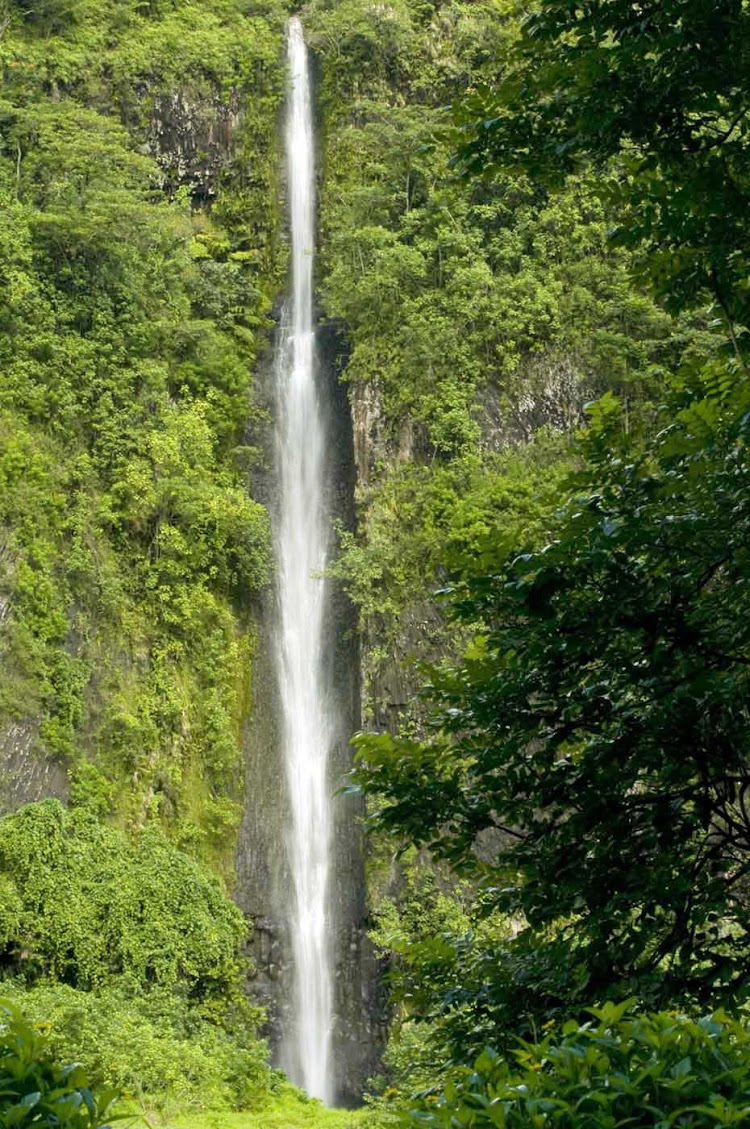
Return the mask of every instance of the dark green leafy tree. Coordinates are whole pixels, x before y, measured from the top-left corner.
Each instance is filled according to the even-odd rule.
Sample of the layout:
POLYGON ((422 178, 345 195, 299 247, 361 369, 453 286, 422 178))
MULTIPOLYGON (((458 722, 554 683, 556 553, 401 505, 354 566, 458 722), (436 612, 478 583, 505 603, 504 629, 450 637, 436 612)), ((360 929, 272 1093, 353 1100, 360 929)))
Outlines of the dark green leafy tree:
MULTIPOLYGON (((484 992, 474 959, 471 996, 490 1024, 512 1022, 504 1008, 542 1016, 615 991, 634 991, 654 1002, 732 998, 747 991, 750 944, 750 746, 748 742, 750 520, 747 415, 722 417, 719 399, 691 401, 652 443, 640 446, 620 432, 617 402, 607 397, 595 406, 585 447, 588 463, 548 545, 537 551, 510 554, 500 571, 468 582, 453 594, 460 617, 486 625, 463 665, 435 672, 431 689, 438 735, 427 745, 381 737, 361 739, 359 779, 381 801, 375 821, 480 877, 487 904, 525 923, 500 960, 485 959, 480 973, 502 987, 484 992), (518 975, 509 989, 507 972, 515 963, 518 975)), ((467 1002, 458 986, 452 1002, 467 1002)))
POLYGON ((747 268, 750 255, 748 149, 750 145, 749 96, 746 78, 750 59, 750 11, 744 0, 583 0, 542 0, 525 16, 517 43, 500 78, 477 90, 458 107, 459 158, 470 172, 515 165, 550 181, 592 163, 609 172, 601 186, 621 204, 623 239, 649 248, 648 275, 675 307, 685 306, 707 291, 719 303, 728 327, 748 324, 747 268))

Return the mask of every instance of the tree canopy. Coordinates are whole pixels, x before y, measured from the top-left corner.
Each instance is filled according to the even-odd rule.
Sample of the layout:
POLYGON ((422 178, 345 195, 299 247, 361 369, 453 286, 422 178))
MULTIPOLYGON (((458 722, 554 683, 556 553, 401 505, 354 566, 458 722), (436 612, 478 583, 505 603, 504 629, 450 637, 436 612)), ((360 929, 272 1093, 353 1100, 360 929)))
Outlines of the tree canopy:
POLYGON ((750 641, 745 603, 750 556, 750 515, 746 437, 748 420, 696 442, 689 411, 641 449, 622 437, 613 399, 597 403, 585 444, 588 461, 547 545, 510 557, 498 572, 468 581, 451 591, 459 616, 483 627, 463 665, 436 671, 429 691, 439 735, 431 744, 363 737, 360 775, 381 800, 376 819, 485 882, 487 905, 517 916, 565 956, 556 992, 580 1000, 632 989, 656 1001, 733 995, 746 984, 750 926, 746 889, 750 863, 750 766, 748 740, 750 641))
POLYGON ((457 106, 459 160, 471 173, 515 164, 545 179, 558 179, 583 165, 597 164, 601 190, 617 200, 622 210, 622 238, 648 251, 647 274, 675 308, 687 305, 708 291, 719 302, 729 327, 748 324, 747 272, 750 253, 750 231, 748 227, 750 120, 746 77, 750 63, 750 10, 745 0, 648 0, 636 4, 622 0, 545 0, 531 7, 504 71, 457 106))
POLYGON ((671 310, 697 313, 713 302, 715 332, 688 349, 665 373, 666 391, 633 420, 610 393, 594 404, 578 451, 583 465, 567 486, 568 497, 543 536, 522 544, 495 529, 496 568, 466 565, 448 591, 453 614, 476 634, 463 660, 433 669, 425 694, 432 707, 430 739, 362 736, 356 779, 373 798, 373 822, 477 877, 486 914, 514 923, 511 931, 443 938, 411 953, 413 1004, 420 1014, 452 1016, 453 1053, 465 1059, 469 1049, 565 1010, 627 991, 653 1003, 712 1001, 746 995, 750 949, 750 750, 747 739, 750 650, 745 594, 750 567, 747 434, 750 402, 746 363, 749 161, 744 73, 750 13, 741 3, 570 3, 554 0, 535 5, 510 48, 501 74, 457 103, 457 161, 469 178, 480 174, 490 183, 516 169, 559 199, 576 173, 604 200, 616 222, 611 236, 633 248, 632 268, 671 310))

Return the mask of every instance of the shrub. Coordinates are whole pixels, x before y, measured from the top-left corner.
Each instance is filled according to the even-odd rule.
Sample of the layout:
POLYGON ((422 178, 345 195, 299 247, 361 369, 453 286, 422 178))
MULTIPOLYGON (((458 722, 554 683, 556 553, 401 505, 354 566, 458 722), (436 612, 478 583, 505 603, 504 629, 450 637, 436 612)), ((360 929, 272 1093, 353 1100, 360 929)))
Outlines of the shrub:
POLYGON ((94 1085, 117 1088, 148 1107, 228 1108, 245 1106, 270 1084, 266 1045, 256 1033, 262 1014, 243 994, 241 945, 246 935, 246 923, 217 880, 152 828, 130 840, 117 828, 101 823, 88 807, 66 811, 58 801, 29 804, 0 821, 0 972, 9 977, 0 987, 35 1022, 45 1025, 50 1053, 79 1060, 94 1085))
POLYGON ((44 1027, 51 1054, 74 1058, 82 1064, 93 1085, 114 1088, 149 1110, 245 1108, 273 1084, 273 1075, 266 1062, 267 1048, 254 1032, 259 1013, 249 1005, 229 1007, 220 1017, 210 1016, 173 991, 155 988, 147 995, 128 993, 123 986, 90 993, 59 984, 41 984, 27 989, 17 982, 0 983, 0 993, 13 999, 33 1021, 44 1027))
POLYGON ((118 829, 99 823, 87 810, 66 811, 56 800, 47 800, 26 806, 0 821, 0 878, 4 904, 0 916, 0 966, 30 983, 48 976, 79 989, 100 989, 126 976, 140 988, 173 987, 186 990, 194 1001, 226 1000, 240 993, 239 949, 247 931, 241 912, 230 902, 219 883, 155 830, 146 830, 132 843, 118 829))
POLYGON ((43 1037, 33 1029, 14 1005, 8 1001, 0 999, 0 1125, 5 1129, 93 1129, 103 1125, 118 1095, 112 1090, 91 1090, 84 1069, 79 1065, 63 1066, 49 1055, 43 1037))
POLYGON ((750 1028, 722 1012, 697 1020, 669 1012, 639 1015, 628 1011, 632 1002, 589 1009, 594 1018, 582 1024, 572 1020, 533 1043, 522 1042, 512 1061, 487 1050, 477 1060, 473 1070, 447 1085, 439 1096, 428 1094, 410 1114, 410 1124, 434 1129, 610 1129, 627 1125, 629 1129, 705 1129, 709 1126, 746 1125, 750 1123, 750 1028))

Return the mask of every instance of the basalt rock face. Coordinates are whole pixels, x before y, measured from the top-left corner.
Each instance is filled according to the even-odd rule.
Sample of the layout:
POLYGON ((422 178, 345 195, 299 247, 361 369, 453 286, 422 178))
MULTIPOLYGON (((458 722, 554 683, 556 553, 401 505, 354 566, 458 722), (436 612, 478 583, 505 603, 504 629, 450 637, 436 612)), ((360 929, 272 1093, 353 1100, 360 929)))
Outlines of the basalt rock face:
MULTIPOLYGON (((480 446, 487 452, 501 451, 528 442, 540 428, 568 433, 585 422, 584 405, 598 394, 574 357, 563 352, 551 351, 524 357, 509 387, 490 385, 478 388, 474 416, 480 428, 480 446)), ((417 695, 424 681, 418 666, 425 662, 438 662, 455 644, 457 627, 447 625, 440 607, 426 592, 422 600, 416 594, 413 603, 401 613, 397 629, 386 645, 377 620, 365 626, 361 643, 362 702, 367 728, 396 734, 406 716, 418 724, 422 707, 417 695)), ((429 462, 431 455, 418 428, 407 418, 395 424, 384 408, 379 390, 373 383, 353 383, 347 386, 351 410, 356 486, 367 506, 367 489, 376 483, 378 469, 412 461, 429 462)))
POLYGON ((151 108, 146 127, 146 151, 157 160, 164 173, 167 186, 173 190, 180 186, 187 186, 195 202, 206 202, 215 197, 219 176, 233 165, 237 134, 242 122, 241 99, 235 94, 225 99, 215 92, 183 89, 167 93, 160 93, 151 98, 151 108))
MULTIPOLYGON (((249 951, 255 969, 248 983, 249 994, 268 1009, 267 1036, 276 1055, 292 1017, 293 983, 288 913, 293 892, 286 838, 290 815, 280 737, 280 700, 273 655, 278 619, 275 594, 269 590, 259 612, 259 645, 253 671, 253 704, 244 739, 246 774, 244 813, 237 856, 235 899, 255 924, 249 951)), ((335 800, 331 903, 333 930, 335 1019, 333 1045, 338 1105, 356 1105, 361 1099, 364 1084, 376 1065, 384 1024, 377 1002, 377 964, 368 939, 360 802, 357 797, 341 795, 335 800)), ((338 725, 330 777, 331 793, 340 786, 351 765, 350 737, 360 726, 359 646, 354 609, 342 589, 331 580, 329 625, 327 632, 328 683, 335 695, 338 725)), ((328 407, 328 475, 333 521, 352 526, 355 476, 351 417, 345 392, 338 379, 336 337, 324 330, 317 334, 321 399, 328 407)), ((272 509, 278 503, 270 430, 261 440, 267 469, 253 478, 255 495, 272 509)), ((259 400, 269 411, 273 410, 273 362, 269 356, 259 377, 259 400)))
POLYGON ((589 378, 584 376, 574 358, 564 353, 547 352, 525 357, 522 361, 511 388, 502 390, 492 386, 482 389, 478 396, 477 415, 482 431, 482 440, 488 450, 498 450, 521 443, 527 443, 540 428, 545 427, 553 431, 569 432, 584 424, 585 416, 584 405, 599 394, 589 378))
MULTIPOLYGON (((375 1068, 384 1037, 385 1017, 380 1006, 377 987, 379 970, 367 934, 367 902, 363 860, 365 849, 361 825, 364 809, 360 797, 339 795, 335 807, 335 860, 334 913, 337 924, 336 951, 336 1006, 337 1024, 334 1034, 334 1057, 340 1065, 340 1098, 344 1104, 354 1104, 361 1100, 363 1085, 375 1068)), ((352 765, 351 735, 361 727, 360 650, 355 609, 339 584, 332 585, 332 619, 330 637, 331 684, 337 688, 341 726, 332 773, 334 785, 340 786, 352 765)), ((351 529, 354 523, 355 468, 352 419, 345 387, 340 380, 340 346, 334 330, 319 332, 319 350, 327 387, 326 402, 330 404, 332 511, 335 521, 351 529)))
MULTIPOLYGON (((46 751, 40 736, 40 727, 43 720, 39 706, 33 695, 22 690, 12 695, 15 707, 0 717, 0 816, 10 813, 24 804, 51 797, 66 801, 69 787, 65 766, 55 757, 46 751)), ((13 589, 17 561, 5 542, 0 539, 0 676, 6 686, 15 679, 18 656, 12 636, 14 624, 13 589)))
POLYGON ((32 721, 9 722, 0 733, 0 816, 8 814, 25 804, 53 797, 65 802, 68 796, 69 784, 65 767, 57 759, 45 754, 39 747, 37 727, 32 721))

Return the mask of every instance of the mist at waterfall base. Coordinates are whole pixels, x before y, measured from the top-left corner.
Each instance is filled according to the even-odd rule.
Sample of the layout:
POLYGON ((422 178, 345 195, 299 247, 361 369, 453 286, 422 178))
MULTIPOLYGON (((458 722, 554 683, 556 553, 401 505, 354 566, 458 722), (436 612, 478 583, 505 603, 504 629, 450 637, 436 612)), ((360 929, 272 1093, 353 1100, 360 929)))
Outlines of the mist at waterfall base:
POLYGON ((285 131, 290 221, 292 276, 291 295, 283 311, 275 369, 277 408, 276 458, 280 494, 275 526, 279 628, 276 657, 281 705, 283 753, 291 811, 288 851, 293 886, 289 916, 294 972, 293 1027, 284 1033, 280 1061, 290 1077, 310 1094, 331 1105, 335 1092, 331 1058, 333 1015, 333 983, 330 910, 330 871, 332 824, 329 765, 336 723, 326 685, 323 649, 328 586, 321 575, 327 560, 331 521, 325 505, 325 428, 316 383, 316 349, 313 322, 313 277, 315 226, 315 182, 313 120, 307 52, 299 19, 291 19, 288 34, 289 91, 285 131))

